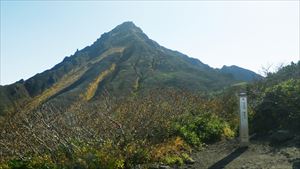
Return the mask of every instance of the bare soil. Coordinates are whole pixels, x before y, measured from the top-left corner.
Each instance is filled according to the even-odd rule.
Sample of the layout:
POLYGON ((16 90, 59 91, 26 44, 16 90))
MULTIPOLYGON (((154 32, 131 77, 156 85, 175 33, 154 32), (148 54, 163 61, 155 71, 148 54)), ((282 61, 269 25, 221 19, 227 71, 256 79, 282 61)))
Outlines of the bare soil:
POLYGON ((240 147, 237 139, 231 140, 227 140, 216 143, 208 146, 200 150, 193 153, 192 157, 195 161, 195 164, 186 165, 179 168, 186 169, 219 169, 223 168, 228 169, 300 169, 300 137, 298 136, 294 138, 279 145, 270 145, 270 140, 266 138, 258 138, 251 140, 248 147, 240 147))

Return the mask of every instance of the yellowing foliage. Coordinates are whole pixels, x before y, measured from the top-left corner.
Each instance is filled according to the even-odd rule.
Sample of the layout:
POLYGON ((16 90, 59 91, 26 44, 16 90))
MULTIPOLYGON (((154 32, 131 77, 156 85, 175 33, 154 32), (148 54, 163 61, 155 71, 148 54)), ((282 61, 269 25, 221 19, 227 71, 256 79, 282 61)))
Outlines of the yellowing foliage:
POLYGON ((223 129, 223 136, 226 138, 233 138, 235 134, 235 133, 227 124, 223 129))
POLYGON ((92 83, 90 83, 88 87, 86 92, 85 99, 86 100, 88 101, 89 100, 94 96, 100 82, 106 77, 107 77, 107 75, 115 70, 116 65, 117 64, 113 63, 110 68, 102 72, 98 75, 92 83))
POLYGON ((135 81, 133 86, 134 90, 137 90, 139 87, 139 82, 140 78, 138 76, 137 79, 135 81))
POLYGON ((176 137, 169 140, 168 141, 157 145, 152 149, 151 154, 154 160, 160 161, 166 157, 172 155, 178 155, 185 151, 191 151, 191 149, 184 141, 181 137, 176 137))
POLYGON ((0 169, 10 169, 9 165, 4 163, 2 164, 0 164, 0 169))

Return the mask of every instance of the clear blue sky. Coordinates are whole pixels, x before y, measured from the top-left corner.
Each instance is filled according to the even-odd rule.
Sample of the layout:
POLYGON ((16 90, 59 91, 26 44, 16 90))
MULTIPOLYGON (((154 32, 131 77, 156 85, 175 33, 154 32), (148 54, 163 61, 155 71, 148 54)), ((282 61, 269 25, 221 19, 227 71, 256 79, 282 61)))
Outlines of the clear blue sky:
POLYGON ((138 26, 151 38, 167 48, 177 50, 192 57, 197 58, 213 67, 221 67, 225 65, 237 65, 258 72, 262 67, 272 64, 287 63, 299 60, 299 1, 253 1, 212 1, 172 2, 168 1, 164 2, 157 1, 153 2, 137 2, 131 1, 127 2, 73 1, 58 2, 48 1, 43 2, 31 1, 1 1, 1 85, 12 83, 22 78, 26 79, 53 66, 61 61, 66 56, 72 55, 75 51, 93 43, 102 33, 107 32, 124 21, 132 21, 138 26))

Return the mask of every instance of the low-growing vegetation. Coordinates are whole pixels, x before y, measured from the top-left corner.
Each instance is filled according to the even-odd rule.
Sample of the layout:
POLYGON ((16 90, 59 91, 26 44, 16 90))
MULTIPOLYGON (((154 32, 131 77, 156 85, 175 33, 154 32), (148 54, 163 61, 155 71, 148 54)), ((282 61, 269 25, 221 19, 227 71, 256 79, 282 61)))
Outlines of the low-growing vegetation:
POLYGON ((273 130, 290 130, 295 132, 299 132, 300 126, 300 93, 300 80, 293 80, 291 79, 270 87, 267 87, 259 103, 256 108, 256 113, 253 120, 254 130, 256 132, 260 132, 264 133, 273 130))
MULTIPOLYGON (((5 139, 10 139, 8 136, 2 137, 1 143, 5 144, 7 153, 3 162, 2 167, 16 168, 90 168, 131 168, 138 164, 157 163, 162 163, 170 165, 182 165, 185 161, 189 160, 192 147, 201 147, 202 144, 209 143, 228 137, 232 137, 235 134, 226 121, 220 118, 217 112, 208 113, 204 110, 213 109, 215 105, 212 100, 207 100, 202 97, 185 92, 181 92, 170 90, 158 90, 147 93, 147 95, 133 97, 114 104, 113 98, 107 100, 101 104, 92 102, 79 104, 71 108, 68 113, 61 112, 57 109, 49 105, 33 112, 14 114, 10 120, 17 122, 13 124, 9 122, 1 124, 8 131, 14 126, 17 134, 10 136, 15 138, 13 142, 8 143, 5 139), (15 151, 10 151, 13 146, 15 151)), ((106 95, 105 98, 111 98, 106 95)))
MULTIPOLYGON (((280 81, 266 79, 250 84, 237 85, 223 91, 207 95, 192 94, 187 91, 181 91, 170 89, 157 89, 123 99, 116 98, 104 92, 100 102, 92 99, 88 102, 80 102, 67 110, 61 110, 50 104, 45 104, 38 109, 28 112, 21 111, 13 114, 7 114, 7 120, 2 120, 0 124, 2 131, 0 136, 1 154, 1 163, 0 168, 22 168, 26 169, 37 168, 65 168, 118 169, 133 168, 138 165, 143 165, 155 163, 162 163, 168 165, 181 165, 192 160, 190 156, 193 149, 200 149, 204 144, 209 144, 225 139, 229 139, 237 136, 238 126, 238 100, 237 93, 241 90, 247 90, 249 101, 249 116, 251 133, 266 133, 272 130, 288 130, 294 132, 299 132, 300 111, 300 82, 296 73, 290 78, 285 77, 280 81)), ((285 68, 278 72, 297 70, 300 62, 290 68, 285 68)), ((275 73, 268 76, 276 77, 275 73)))
POLYGON ((191 145, 196 146, 200 146, 204 143, 212 143, 218 141, 223 137, 231 138, 234 136, 234 132, 230 129, 228 124, 223 120, 219 117, 211 113, 200 113, 196 115, 188 115, 184 117, 179 121, 175 123, 175 129, 179 135, 183 138, 191 145))

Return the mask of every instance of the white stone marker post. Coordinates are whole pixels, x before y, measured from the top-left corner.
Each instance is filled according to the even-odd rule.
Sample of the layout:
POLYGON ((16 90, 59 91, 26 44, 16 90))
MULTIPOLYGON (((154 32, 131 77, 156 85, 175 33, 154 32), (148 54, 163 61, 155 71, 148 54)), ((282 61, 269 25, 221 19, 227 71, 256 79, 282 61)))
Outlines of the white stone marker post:
POLYGON ((240 145, 243 146, 248 146, 249 144, 249 139, 248 126, 248 122, 247 105, 247 98, 246 93, 240 93, 240 125, 239 133, 240 135, 240 145))

